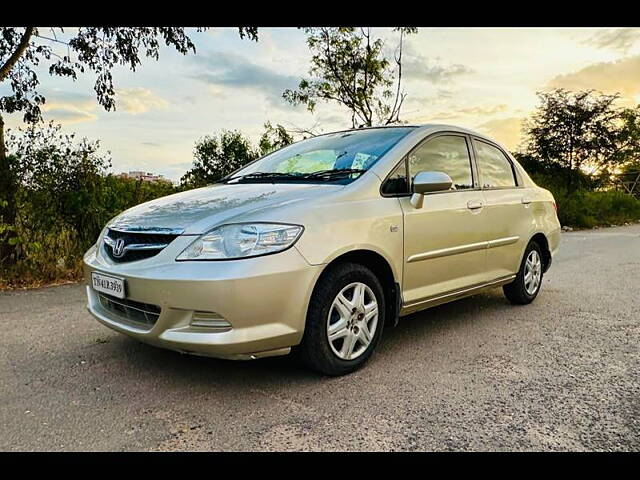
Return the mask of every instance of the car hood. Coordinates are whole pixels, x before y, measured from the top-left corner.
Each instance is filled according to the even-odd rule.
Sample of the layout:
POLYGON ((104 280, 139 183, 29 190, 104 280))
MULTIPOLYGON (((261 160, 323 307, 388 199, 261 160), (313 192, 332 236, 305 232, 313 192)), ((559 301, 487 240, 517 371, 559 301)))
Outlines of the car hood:
MULTIPOLYGON (((123 228, 145 230, 179 230, 186 234, 200 234, 225 221, 248 214, 256 214, 266 209, 270 212, 275 208, 312 199, 344 187, 339 185, 313 184, 219 184, 170 195, 138 205, 125 211, 113 219, 108 226, 114 228, 123 228)), ((259 221, 257 214, 255 218, 246 218, 250 221, 259 221)))

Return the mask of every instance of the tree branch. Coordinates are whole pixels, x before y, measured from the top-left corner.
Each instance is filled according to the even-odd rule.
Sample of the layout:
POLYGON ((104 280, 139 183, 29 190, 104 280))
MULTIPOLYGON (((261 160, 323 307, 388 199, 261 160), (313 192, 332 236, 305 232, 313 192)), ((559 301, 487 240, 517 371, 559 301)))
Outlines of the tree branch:
POLYGON ((0 82, 2 82, 8 75, 13 67, 27 48, 35 27, 26 27, 26 28, 16 49, 14 52, 0 69, 0 82))
POLYGON ((368 94, 369 82, 368 75, 369 63, 371 54, 370 35, 370 28, 368 28, 366 36, 364 33, 364 29, 362 29, 362 32, 365 37, 367 42, 366 47, 366 53, 364 69, 364 99, 365 105, 368 111, 369 124, 373 123, 373 112, 368 100, 368 94))
POLYGON ((325 53, 326 61, 331 71, 337 80, 345 94, 345 99, 344 104, 355 111, 357 107, 354 100, 357 98, 357 91, 351 91, 349 86, 343 78, 336 64, 332 61, 333 57, 333 54, 331 50, 329 32, 321 28, 321 33, 325 40, 325 46, 326 44, 325 53))
POLYGON ((66 42, 59 40, 56 38, 52 38, 37 34, 32 35, 35 37, 44 39, 49 41, 56 42, 62 44, 66 46, 68 46, 70 45, 66 42))
POLYGON ((394 121, 394 116, 399 120, 399 113, 402 102, 405 98, 401 98, 399 106, 398 103, 400 96, 401 83, 402 73, 402 51, 404 30, 400 30, 399 53, 397 57, 394 57, 398 66, 398 78, 396 94, 394 105, 392 109, 389 117, 386 123, 388 124, 394 121))

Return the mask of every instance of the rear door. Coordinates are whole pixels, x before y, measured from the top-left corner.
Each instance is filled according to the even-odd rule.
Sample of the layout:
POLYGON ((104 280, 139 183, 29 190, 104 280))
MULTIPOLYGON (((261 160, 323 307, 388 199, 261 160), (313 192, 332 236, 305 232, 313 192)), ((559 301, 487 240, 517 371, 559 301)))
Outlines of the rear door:
POLYGON ((516 273, 519 267, 520 257, 529 239, 526 237, 532 228, 533 217, 531 211, 531 199, 528 195, 528 189, 524 188, 518 178, 512 162, 501 148, 483 139, 474 137, 472 142, 480 181, 485 200, 484 215, 486 223, 488 247, 487 252, 487 272, 493 280, 516 273))

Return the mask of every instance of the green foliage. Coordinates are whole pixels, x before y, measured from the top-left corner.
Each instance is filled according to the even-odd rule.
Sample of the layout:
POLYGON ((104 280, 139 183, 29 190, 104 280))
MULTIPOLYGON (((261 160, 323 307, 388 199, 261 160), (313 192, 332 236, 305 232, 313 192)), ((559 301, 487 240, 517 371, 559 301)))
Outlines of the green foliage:
MULTIPOLYGON (((35 126, 9 135, 7 142, 17 167, 18 186, 15 197, 17 215, 14 224, 5 224, 0 218, 0 245, 11 251, 15 261, 2 267, 2 277, 5 282, 18 283, 44 282, 62 278, 73 278, 79 274, 82 254, 93 244, 106 222, 122 211, 135 205, 177 191, 173 185, 163 182, 152 183, 120 178, 105 173, 111 161, 108 153, 101 153, 99 143, 83 139, 76 141, 73 135, 62 134, 59 126, 51 123, 41 128, 35 126)), ((0 199, 0 208, 6 201, 0 199)))
POLYGON ((580 189, 593 190, 604 186, 605 181, 600 177, 589 175, 581 170, 568 170, 563 166, 557 163, 540 162, 534 157, 530 155, 515 152, 514 156, 535 182, 544 188, 552 190, 567 189, 567 183, 570 182, 575 189, 580 189))
MULTIPOLYGON (((95 76, 94 90, 99 104, 106 110, 115 110, 115 90, 111 71, 117 66, 123 66, 134 72, 144 57, 158 60, 161 43, 183 54, 195 51, 195 46, 182 27, 77 27, 70 35, 61 28, 13 27, 0 27, 0 85, 7 87, 0 96, 0 112, 22 112, 25 123, 34 124, 42 119, 40 107, 45 103, 45 97, 38 90, 40 80, 35 67, 47 64, 49 75, 76 79, 79 73, 91 73, 95 76)), ((15 169, 29 170, 30 168, 10 163, 5 147, 3 118, 0 114, 0 200, 8 201, 0 206, 0 215, 4 224, 15 225, 18 213, 16 198, 18 188, 15 169)), ((19 244, 11 230, 5 229, 0 240, 0 265, 16 262, 16 249, 12 247, 19 244)), ((241 37, 257 40, 257 27, 240 27, 239 32, 241 37)), ((80 230, 79 234, 83 237, 86 230, 80 230)), ((85 196, 92 196, 85 190, 85 196)))
POLYGON ((376 122, 384 125, 399 121, 400 110, 405 96, 401 88, 402 66, 402 48, 404 36, 416 32, 416 28, 410 27, 394 29, 399 33, 399 44, 394 57, 395 69, 384 53, 384 43, 382 39, 372 39, 370 29, 350 27, 313 27, 303 29, 307 35, 307 43, 312 53, 311 64, 309 71, 310 79, 302 79, 297 90, 287 90, 282 94, 285 100, 294 105, 303 104, 313 113, 319 101, 328 102, 337 102, 350 110, 353 127, 362 126, 371 126, 376 122))
POLYGON ((42 128, 34 125, 16 134, 10 133, 7 139, 7 145, 16 161, 14 169, 20 188, 16 196, 18 205, 22 206, 20 213, 21 221, 32 229, 49 231, 52 226, 61 222, 73 227, 83 242, 95 230, 99 215, 102 178, 111 163, 109 155, 99 153, 99 142, 82 139, 76 143, 73 135, 61 134, 61 127, 51 122, 42 128))
POLYGON ((623 223, 640 219, 640 200, 615 189, 611 176, 612 171, 631 172, 640 171, 640 107, 619 109, 615 105, 619 95, 602 95, 590 90, 575 92, 558 89, 549 92, 539 93, 540 105, 525 125, 524 153, 515 153, 516 157, 532 178, 538 185, 551 191, 557 201, 559 218, 562 225, 583 228, 623 223), (586 174, 587 167, 592 174, 586 174))
MULTIPOLYGON (((102 152, 98 141, 76 139, 74 134, 64 134, 60 126, 50 123, 45 125, 37 124, 22 130, 8 132, 7 144, 11 153, 8 157, 15 177, 16 193, 12 196, 18 212, 13 223, 7 223, 0 215, 0 247, 11 252, 13 261, 0 266, 0 285, 38 284, 63 279, 76 279, 81 273, 81 259, 83 254, 95 241, 104 225, 112 218, 124 210, 147 201, 182 190, 167 182, 147 182, 106 174, 111 163, 110 152, 102 152)), ((197 142, 194 151, 195 167, 182 178, 190 180, 182 188, 202 186, 215 181, 264 153, 287 145, 294 140, 281 125, 273 126, 267 122, 258 149, 254 149, 249 141, 236 131, 205 137, 197 142)), ((0 197, 0 213, 8 202, 0 197)))
POLYGON ((640 171, 640 104, 635 107, 623 109, 620 114, 621 125, 618 134, 620 147, 615 160, 617 165, 623 165, 622 170, 627 172, 640 171))
POLYGON ((73 36, 67 38, 62 28, 41 30, 33 27, 21 28, 11 28, 3 27, 0 37, 0 59, 5 60, 17 51, 26 33, 27 46, 16 63, 0 76, 0 81, 7 77, 13 94, 0 97, 0 111, 12 112, 23 111, 25 116, 25 122, 35 122, 41 118, 40 106, 45 102, 45 97, 36 91, 39 81, 34 66, 47 62, 50 74, 75 79, 79 73, 84 73, 86 69, 92 71, 96 77, 94 88, 99 103, 107 110, 115 110, 115 92, 111 72, 115 65, 123 65, 134 71, 141 64, 141 55, 158 60, 160 41, 182 53, 195 52, 195 46, 181 27, 79 27, 73 36), (58 55, 52 47, 55 43, 65 44, 64 55, 58 55))
POLYGON ((253 151, 250 142, 238 131, 224 131, 217 135, 208 135, 197 141, 194 150, 194 165, 181 179, 181 185, 188 188, 193 188, 205 186, 214 183, 230 173, 257 158, 257 153, 253 151))
POLYGON ((602 175, 617 167, 621 166, 640 153, 640 111, 638 107, 634 109, 619 109, 614 105, 620 95, 603 95, 590 90, 572 92, 562 89, 557 89, 549 92, 539 92, 540 105, 524 126, 525 139, 524 151, 538 163, 559 166, 564 170, 563 176, 568 190, 581 188, 572 182, 575 178, 573 173, 587 168, 602 175))
MULTIPOLYGON (((63 28, 11 27, 1 27, 0 32, 0 82, 7 80, 12 94, 0 97, 0 111, 11 112, 23 111, 25 122, 32 123, 41 119, 40 107, 46 100, 37 90, 39 80, 34 67, 46 63, 50 75, 69 77, 75 80, 78 74, 90 70, 95 76, 94 89, 99 103, 107 110, 115 110, 115 90, 112 77, 112 69, 119 64, 133 71, 140 65, 142 56, 158 60, 161 43, 183 54, 195 51, 195 46, 185 31, 185 27, 78 27, 72 35, 67 35, 63 28), (11 64, 8 60, 17 54, 17 60, 11 64), (54 47, 62 45, 58 53, 54 47)), ((240 27, 239 35, 256 41, 258 31, 256 27, 240 27)))
POLYGON ((181 179, 181 187, 186 188, 195 188, 205 186, 216 182, 229 174, 259 157, 290 144, 295 140, 282 125, 273 126, 270 122, 266 122, 264 126, 265 130, 259 141, 258 147, 254 148, 249 140, 238 131, 228 131, 224 130, 218 134, 205 136, 197 141, 194 148, 194 165, 181 179))
POLYGON ((640 220, 640 201, 633 197, 622 192, 611 189, 606 178, 588 175, 581 171, 570 171, 572 190, 567 189, 567 171, 557 164, 543 164, 526 155, 516 154, 516 158, 537 185, 550 191, 553 195, 557 203, 559 220, 562 225, 580 228, 590 228, 640 220))
POLYGON ((554 195, 557 201, 560 220, 562 225, 566 225, 584 228, 591 228, 598 226, 619 225, 626 222, 640 221, 640 201, 631 196, 619 191, 594 191, 578 190, 570 193, 555 192, 554 195))
POLYGON ((293 138, 285 128, 281 125, 272 126, 271 122, 266 122, 264 125, 265 131, 261 137, 259 143, 260 156, 263 156, 290 144, 294 142, 293 138))

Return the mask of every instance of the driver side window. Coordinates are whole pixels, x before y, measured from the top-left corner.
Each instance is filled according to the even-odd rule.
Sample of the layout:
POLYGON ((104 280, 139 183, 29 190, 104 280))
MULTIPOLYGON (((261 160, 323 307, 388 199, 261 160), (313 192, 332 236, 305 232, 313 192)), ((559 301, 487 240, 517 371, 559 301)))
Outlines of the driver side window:
POLYGON ((412 180, 419 171, 438 171, 448 174, 453 181, 452 189, 471 189, 474 185, 469 150, 466 137, 457 135, 441 135, 429 140, 409 154, 408 159, 409 175, 412 180))

